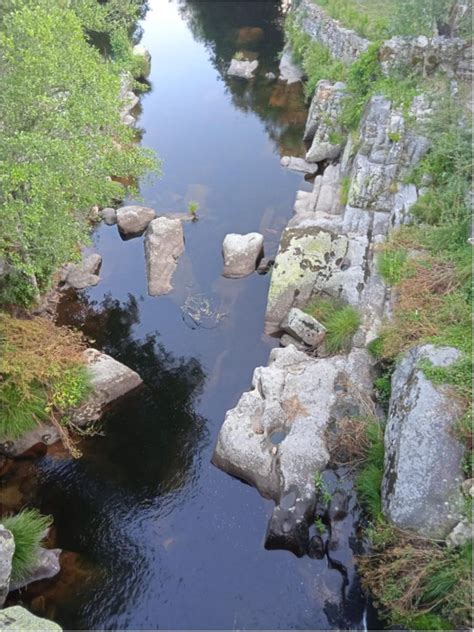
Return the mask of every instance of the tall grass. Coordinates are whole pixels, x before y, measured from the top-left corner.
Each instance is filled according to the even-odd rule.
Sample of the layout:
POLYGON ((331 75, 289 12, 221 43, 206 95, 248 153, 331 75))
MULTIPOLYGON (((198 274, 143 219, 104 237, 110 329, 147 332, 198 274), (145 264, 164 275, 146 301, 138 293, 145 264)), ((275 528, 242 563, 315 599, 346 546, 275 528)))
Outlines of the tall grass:
POLYGON ((358 311, 353 307, 346 305, 335 299, 325 298, 317 298, 305 308, 305 311, 323 324, 327 331, 324 341, 325 346, 328 352, 332 354, 348 350, 353 337, 360 325, 361 321, 358 311))
POLYGON ((52 525, 52 517, 41 515, 37 509, 27 509, 15 515, 7 517, 3 519, 3 525, 13 534, 15 545, 15 549, 12 564, 12 580, 16 583, 23 581, 27 578, 37 564, 39 548, 47 530, 52 525))

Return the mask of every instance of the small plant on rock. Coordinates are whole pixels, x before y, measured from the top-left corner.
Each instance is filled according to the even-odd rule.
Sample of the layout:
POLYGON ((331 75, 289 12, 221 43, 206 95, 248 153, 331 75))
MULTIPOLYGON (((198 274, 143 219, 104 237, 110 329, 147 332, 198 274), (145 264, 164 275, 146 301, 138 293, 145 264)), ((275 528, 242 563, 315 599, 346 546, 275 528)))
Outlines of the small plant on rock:
POLYGON ((356 309, 341 302, 334 299, 324 298, 318 298, 306 307, 305 311, 323 324, 327 331, 324 343, 327 350, 332 354, 348 350, 353 336, 356 332, 360 325, 360 316, 356 309))
POLYGON ((15 549, 12 561, 12 578, 13 582, 20 582, 28 578, 28 576, 34 568, 37 562, 40 545, 46 534, 47 530, 52 525, 52 517, 41 515, 37 509, 27 509, 13 516, 9 516, 3 519, 3 525, 13 534, 15 545, 15 549))

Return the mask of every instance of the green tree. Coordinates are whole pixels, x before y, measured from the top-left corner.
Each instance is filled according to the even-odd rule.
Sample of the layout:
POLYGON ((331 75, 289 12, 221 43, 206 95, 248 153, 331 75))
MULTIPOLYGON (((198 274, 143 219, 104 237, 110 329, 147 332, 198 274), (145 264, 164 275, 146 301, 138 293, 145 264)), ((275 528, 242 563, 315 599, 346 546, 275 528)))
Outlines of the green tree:
POLYGON ((137 178, 149 171, 158 171, 158 164, 152 153, 136 145, 132 131, 120 122, 120 67, 104 59, 86 42, 80 17, 61 0, 9 0, 14 9, 4 15, 0 36, 0 221, 2 228, 0 239, 0 258, 10 271, 7 288, 3 290, 3 301, 28 303, 46 285, 53 271, 77 252, 78 245, 87 238, 90 208, 96 204, 104 206, 124 197, 125 187, 121 182, 127 179, 133 192, 137 178))

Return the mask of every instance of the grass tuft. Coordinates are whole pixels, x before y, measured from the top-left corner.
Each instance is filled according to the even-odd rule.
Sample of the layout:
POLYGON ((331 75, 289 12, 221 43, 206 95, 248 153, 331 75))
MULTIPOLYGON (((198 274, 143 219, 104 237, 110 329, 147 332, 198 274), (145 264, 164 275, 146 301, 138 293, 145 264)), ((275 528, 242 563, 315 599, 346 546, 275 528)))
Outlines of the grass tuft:
POLYGON ((317 319, 327 330, 324 342, 326 348, 329 353, 334 354, 348 349, 353 337, 360 325, 361 321, 359 313, 353 307, 345 305, 338 300, 326 298, 318 298, 305 308, 306 312, 317 319))
POLYGON ((2 520, 3 524, 13 535, 15 543, 15 549, 12 564, 12 580, 19 583, 27 578, 37 562, 39 548, 47 530, 52 525, 52 517, 41 515, 37 509, 26 509, 16 515, 7 517, 2 520))

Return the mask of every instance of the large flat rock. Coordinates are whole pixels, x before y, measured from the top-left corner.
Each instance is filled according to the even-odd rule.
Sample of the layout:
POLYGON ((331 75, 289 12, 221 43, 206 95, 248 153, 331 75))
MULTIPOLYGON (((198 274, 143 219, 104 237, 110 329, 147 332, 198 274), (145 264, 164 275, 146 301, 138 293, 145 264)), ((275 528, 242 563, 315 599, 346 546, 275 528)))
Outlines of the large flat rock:
POLYGON ((182 225, 179 220, 165 217, 159 217, 150 223, 145 236, 145 251, 148 286, 148 292, 152 297, 166 294, 172 290, 171 280, 176 268, 179 256, 184 252, 184 239, 182 225))
POLYGON ((419 366, 421 361, 431 361, 434 366, 445 367, 459 359, 460 353, 453 348, 424 345, 410 350, 398 364, 392 378, 392 393, 385 437, 385 468, 382 489, 383 513, 399 528, 412 530, 425 536, 436 538, 445 537, 462 518, 463 499, 461 485, 464 479, 462 467, 464 448, 455 435, 455 425, 464 410, 450 388, 436 386, 429 381, 419 366))

